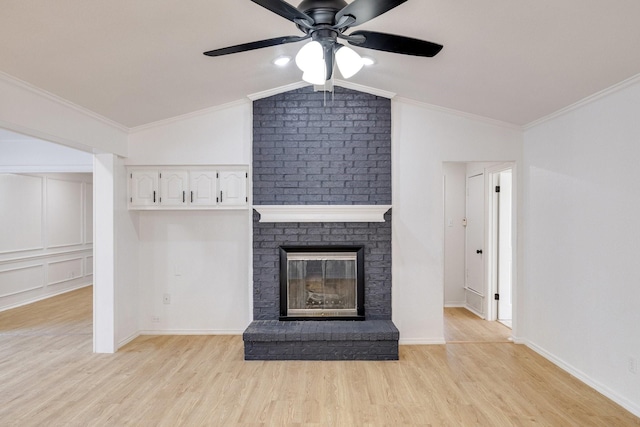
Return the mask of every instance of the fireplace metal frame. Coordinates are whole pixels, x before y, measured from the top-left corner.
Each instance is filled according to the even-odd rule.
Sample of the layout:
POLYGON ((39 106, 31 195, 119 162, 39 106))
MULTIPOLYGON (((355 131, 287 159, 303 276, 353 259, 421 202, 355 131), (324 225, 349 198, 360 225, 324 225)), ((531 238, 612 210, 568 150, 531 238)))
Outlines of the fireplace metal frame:
POLYGON ((279 319, 287 321, 294 320, 365 320, 365 309, 364 305, 365 299, 364 291, 365 287, 364 252, 364 245, 332 245, 318 246, 314 245, 312 246, 280 246, 280 266, 279 270, 280 290, 280 315, 279 319), (287 253, 314 253, 316 252, 355 252, 357 273, 356 280, 356 314, 345 316, 289 316, 287 312, 288 311, 287 292, 287 253))

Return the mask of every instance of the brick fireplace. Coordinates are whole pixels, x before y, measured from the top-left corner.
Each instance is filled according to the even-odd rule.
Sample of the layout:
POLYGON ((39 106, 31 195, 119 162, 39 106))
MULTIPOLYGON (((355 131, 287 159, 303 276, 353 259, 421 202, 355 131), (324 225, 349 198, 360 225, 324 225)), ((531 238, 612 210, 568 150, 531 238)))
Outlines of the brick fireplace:
POLYGON ((253 200, 255 209, 253 221, 253 281, 254 321, 244 333, 245 359, 351 359, 386 360, 398 358, 398 332, 391 320, 391 204, 391 100, 335 86, 334 94, 324 94, 309 87, 254 101, 253 170, 253 200), (321 321, 316 320, 280 321, 281 307, 280 255, 282 247, 332 247, 357 246, 362 248, 364 273, 364 321, 335 320, 321 321), (343 218, 324 220, 290 217, 284 220, 261 220, 260 207, 299 206, 349 207, 356 206, 383 206, 379 220, 343 218))

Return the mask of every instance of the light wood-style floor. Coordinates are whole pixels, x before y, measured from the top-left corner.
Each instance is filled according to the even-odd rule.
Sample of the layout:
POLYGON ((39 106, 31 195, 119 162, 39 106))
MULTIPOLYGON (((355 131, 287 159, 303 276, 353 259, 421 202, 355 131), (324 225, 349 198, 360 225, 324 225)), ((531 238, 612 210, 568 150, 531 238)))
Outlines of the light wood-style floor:
POLYGON ((28 306, 0 313, 0 425, 5 426, 259 426, 263 425, 368 426, 430 425, 437 426, 638 426, 640 420, 523 346, 505 342, 454 339, 456 343, 427 346, 401 346, 399 362, 244 362, 241 336, 147 336, 138 338, 113 355, 92 354, 91 321, 91 287, 28 306))
POLYGON ((511 329, 498 322, 493 322, 485 321, 468 310, 464 308, 444 308, 444 333, 445 339, 448 344, 457 343, 480 343, 484 342, 503 343, 510 343, 511 329))

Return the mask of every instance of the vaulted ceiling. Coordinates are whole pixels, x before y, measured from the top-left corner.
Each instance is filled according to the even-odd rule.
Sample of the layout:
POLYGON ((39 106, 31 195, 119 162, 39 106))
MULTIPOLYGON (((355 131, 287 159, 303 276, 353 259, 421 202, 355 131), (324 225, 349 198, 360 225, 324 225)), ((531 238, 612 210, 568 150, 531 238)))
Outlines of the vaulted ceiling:
MULTIPOLYGON (((241 99, 247 95, 299 82, 302 74, 293 63, 281 69, 270 62, 279 55, 295 56, 301 42, 216 58, 205 57, 202 52, 216 48, 279 36, 301 34, 292 23, 247 0, 121 0, 99 1, 75 0, 0 0, 0 71, 59 96, 130 128, 241 99)), ((640 3, 636 0, 485 0, 411 0, 358 28, 430 40, 445 45, 435 58, 420 58, 355 48, 378 61, 351 79, 354 83, 391 92, 403 97, 523 126, 640 73, 640 3)))

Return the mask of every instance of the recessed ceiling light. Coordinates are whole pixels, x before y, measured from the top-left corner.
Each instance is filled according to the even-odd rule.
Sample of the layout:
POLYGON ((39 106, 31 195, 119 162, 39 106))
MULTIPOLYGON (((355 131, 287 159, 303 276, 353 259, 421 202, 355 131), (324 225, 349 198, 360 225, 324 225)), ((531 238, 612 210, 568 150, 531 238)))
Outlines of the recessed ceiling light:
POLYGON ((362 61, 365 66, 369 66, 374 65, 376 61, 372 58, 371 57, 367 57, 363 56, 362 59, 362 61))
POLYGON ((273 60, 273 63, 278 66, 282 66, 281 67, 286 65, 291 61, 291 57, 287 56, 281 56, 273 60))

